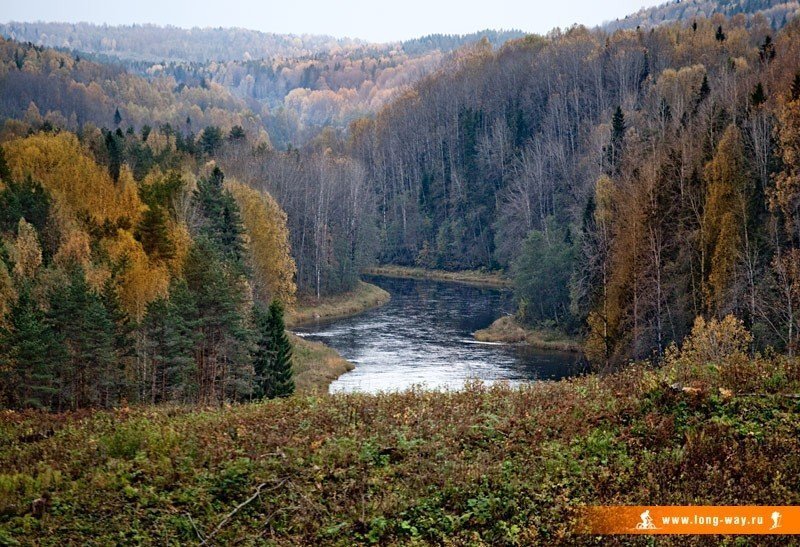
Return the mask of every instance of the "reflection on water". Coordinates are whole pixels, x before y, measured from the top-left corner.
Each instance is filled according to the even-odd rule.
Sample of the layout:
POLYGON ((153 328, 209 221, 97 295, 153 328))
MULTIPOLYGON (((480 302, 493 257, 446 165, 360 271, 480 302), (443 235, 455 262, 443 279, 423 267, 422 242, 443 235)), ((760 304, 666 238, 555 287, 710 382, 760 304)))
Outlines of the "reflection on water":
POLYGON ((574 374, 580 370, 577 355, 537 350, 524 346, 476 342, 471 333, 485 327, 504 313, 509 313, 513 309, 510 292, 505 291, 432 281, 369 277, 367 281, 380 286, 391 293, 392 301, 381 307, 350 318, 319 322, 296 330, 299 335, 326 343, 356 365, 355 370, 343 375, 331 385, 331 392, 363 391, 370 392, 397 390, 419 385, 431 388, 459 388, 465 381, 477 379, 489 382, 504 380, 514 383, 538 379, 556 379, 574 374))

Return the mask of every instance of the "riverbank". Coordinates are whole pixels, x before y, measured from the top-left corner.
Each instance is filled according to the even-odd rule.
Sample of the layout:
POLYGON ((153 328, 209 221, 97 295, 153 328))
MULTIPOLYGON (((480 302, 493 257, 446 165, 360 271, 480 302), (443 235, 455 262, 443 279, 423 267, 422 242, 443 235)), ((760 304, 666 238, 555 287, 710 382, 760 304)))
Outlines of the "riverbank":
POLYGON ((463 283, 473 285, 503 288, 510 288, 513 283, 500 272, 470 271, 455 271, 431 270, 420 268, 389 265, 367 268, 362 272, 366 274, 400 278, 425 279, 463 283))
POLYGON ((341 375, 354 369, 355 365, 343 358, 337 351, 322 343, 305 339, 293 334, 289 334, 293 349, 293 369, 296 388, 299 394, 324 394, 328 392, 329 385, 341 375))
MULTIPOLYGON (((176 544, 385 545, 502 545, 605 544, 602 538, 575 534, 576 509, 585 505, 799 505, 800 491, 793 483, 800 465, 800 405, 785 393, 796 392, 797 382, 750 389, 755 393, 722 396, 716 389, 683 390, 670 388, 666 374, 636 365, 607 378, 593 375, 561 382, 543 382, 518 388, 474 385, 457 392, 413 391, 379 395, 302 396, 226 408, 153 407, 55 414, 33 411, 0 413, 0 544, 176 544)), ((660 545, 700 544, 702 537, 661 536, 660 545)), ((717 544, 725 538, 708 536, 709 543, 717 544)), ((756 538, 740 538, 746 543, 762 543, 756 538)))
MULTIPOLYGON (((290 338, 293 346, 293 367, 295 383, 298 393, 304 394, 313 393, 327 393, 329 385, 341 375, 354 369, 354 365, 345 359, 335 350, 322 343, 313 341, 291 334, 290 338)), ((312 298, 301 298, 295 307, 286 314, 286 327, 294 327, 320 319, 331 319, 351 316, 386 303, 390 298, 389 293, 375 285, 360 281, 356 289, 350 292, 317 300, 312 298)))
POLYGON ((582 343, 577 339, 556 331, 528 328, 521 325, 511 316, 503 316, 484 329, 479 330, 474 333, 475 340, 486 342, 517 343, 523 343, 538 349, 577 353, 582 353, 582 343))
POLYGON ((288 327, 294 327, 321 319, 332 319, 350 316, 384 304, 390 300, 390 294, 376 285, 360 281, 355 290, 334 296, 329 296, 318 299, 311 297, 299 297, 294 308, 288 311, 286 315, 286 323, 288 327))

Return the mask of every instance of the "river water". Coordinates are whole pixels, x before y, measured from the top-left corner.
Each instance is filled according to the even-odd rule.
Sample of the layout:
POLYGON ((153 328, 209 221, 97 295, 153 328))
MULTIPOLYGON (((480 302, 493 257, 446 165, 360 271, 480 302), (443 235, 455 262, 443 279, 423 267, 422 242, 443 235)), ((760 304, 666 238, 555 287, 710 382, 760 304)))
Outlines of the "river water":
POLYGON ((331 385, 330 392, 371 392, 401 390, 414 386, 442 389, 458 389, 468 380, 520 382, 547 379, 558 379, 580 372, 579 357, 573 354, 538 350, 526 346, 476 342, 472 336, 473 331, 486 327, 503 314, 513 312, 513 302, 509 291, 477 287, 456 283, 369 276, 365 280, 381 287, 391 294, 391 301, 383 306, 352 317, 319 322, 294 329, 298 335, 323 342, 337 350, 342 356, 356 365, 355 370, 344 374, 331 385))

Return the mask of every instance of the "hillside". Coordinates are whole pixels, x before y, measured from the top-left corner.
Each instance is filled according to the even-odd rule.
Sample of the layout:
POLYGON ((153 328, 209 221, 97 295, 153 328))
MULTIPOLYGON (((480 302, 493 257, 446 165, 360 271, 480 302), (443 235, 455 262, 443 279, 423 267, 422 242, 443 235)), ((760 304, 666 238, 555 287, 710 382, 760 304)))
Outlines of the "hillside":
POLYGON ((757 15, 764 18, 772 28, 777 29, 783 26, 795 16, 800 8, 800 3, 794 0, 673 0, 652 8, 644 8, 637 12, 626 17, 605 23, 603 27, 610 31, 624 29, 645 28, 682 21, 686 22, 702 18, 706 19, 711 18, 715 15, 730 17, 741 14, 749 18, 757 15))

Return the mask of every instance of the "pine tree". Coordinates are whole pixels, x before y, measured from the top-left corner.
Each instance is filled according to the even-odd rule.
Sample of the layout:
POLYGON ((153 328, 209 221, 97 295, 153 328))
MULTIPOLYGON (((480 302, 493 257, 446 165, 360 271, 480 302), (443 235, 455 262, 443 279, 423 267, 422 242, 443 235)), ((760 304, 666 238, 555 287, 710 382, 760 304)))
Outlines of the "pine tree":
POLYGON ((116 183, 119 179, 123 158, 123 141, 124 137, 118 128, 117 133, 107 132, 105 138, 105 143, 109 158, 109 174, 116 183))
POLYGON ((707 75, 704 75, 699 92, 697 103, 699 104, 703 102, 710 94, 710 88, 707 75))
POLYGON ((796 101, 796 100, 800 99, 800 72, 794 75, 795 76, 791 86, 791 90, 790 96, 792 101, 796 101))
POLYGON ((715 39, 719 42, 724 42, 726 39, 726 35, 723 30, 722 26, 720 25, 717 30, 715 35, 715 39))
POLYGON ((52 327, 58 341, 66 350, 59 360, 57 373, 61 383, 60 408, 78 408, 101 405, 109 405, 115 402, 114 386, 119 385, 121 370, 114 368, 116 356, 114 350, 115 327, 99 295, 88 286, 82 268, 76 266, 71 269, 68 283, 56 286, 49 296, 50 308, 47 315, 48 322, 52 327))
POLYGON ((29 287, 25 285, 21 290, 17 301, 11 308, 7 327, 0 329, 0 376, 7 404, 13 408, 28 407, 49 409, 57 392, 54 366, 58 360, 54 358, 62 348, 56 347, 56 341, 43 313, 31 296, 29 287))
POLYGON ((243 320, 246 297, 243 276, 222 255, 218 248, 207 237, 200 235, 190 249, 184 267, 184 274, 188 288, 195 300, 198 312, 197 331, 200 337, 197 349, 199 401, 203 404, 221 403, 226 400, 240 399, 249 395, 252 387, 252 365, 249 359, 250 349, 250 333, 243 320))
POLYGON ((136 229, 135 234, 136 239, 142 243, 142 247, 150 257, 158 259, 169 259, 174 257, 175 253, 175 246, 169 235, 169 229, 167 225, 167 216, 161 206, 151 205, 144 213, 136 229))
POLYGON ((148 363, 149 375, 139 379, 142 383, 139 390, 141 399, 154 403, 165 401, 194 402, 197 394, 197 365, 193 354, 199 338, 195 332, 198 325, 197 318, 198 314, 194 299, 184 280, 174 280, 170 287, 169 298, 158 298, 149 304, 142 325, 142 330, 144 341, 144 357, 148 363))
MULTIPOLYGON (((11 231, 16 228, 21 217, 34 226, 40 233, 45 230, 50 212, 51 199, 40 183, 36 182, 29 176, 21 183, 12 180, 0 174, 0 178, 4 181, 5 187, 0 193, 0 231, 11 231)), ((2 168, 2 158, 0 158, 0 171, 2 168)))
POLYGON ((200 139, 200 145, 203 152, 210 156, 214 156, 223 143, 223 138, 221 130, 215 126, 208 126, 204 129, 200 139))
POLYGON ((0 145, 0 181, 7 182, 11 180, 11 172, 9 167, 2 147, 0 145))
POLYGON ((114 118, 114 122, 115 126, 119 126, 122 121, 122 118, 118 108, 115 109, 114 118))

